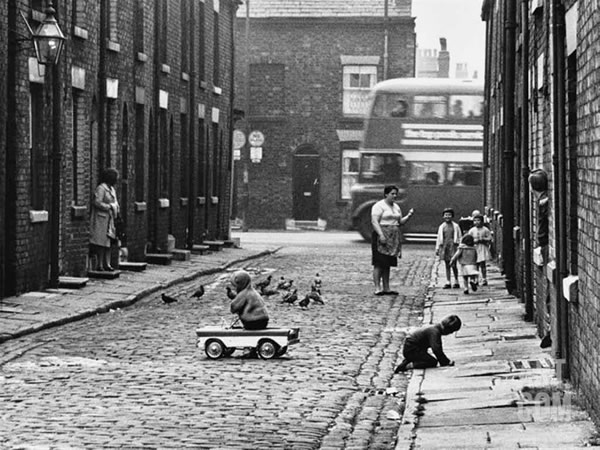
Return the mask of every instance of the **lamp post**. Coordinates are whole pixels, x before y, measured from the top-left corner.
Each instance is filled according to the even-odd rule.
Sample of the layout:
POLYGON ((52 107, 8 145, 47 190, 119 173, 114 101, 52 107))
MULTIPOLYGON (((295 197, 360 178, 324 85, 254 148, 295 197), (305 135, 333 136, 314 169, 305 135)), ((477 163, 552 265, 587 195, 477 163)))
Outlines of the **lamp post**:
POLYGON ((52 66, 52 88, 53 116, 52 120, 53 126, 51 180, 52 178, 51 197, 50 264, 50 273, 49 286, 55 288, 59 286, 59 256, 60 234, 60 206, 61 156, 61 120, 62 116, 61 91, 61 76, 59 64, 59 59, 66 39, 59 26, 56 17, 56 11, 51 4, 45 11, 46 17, 34 32, 30 29, 38 63, 52 66))

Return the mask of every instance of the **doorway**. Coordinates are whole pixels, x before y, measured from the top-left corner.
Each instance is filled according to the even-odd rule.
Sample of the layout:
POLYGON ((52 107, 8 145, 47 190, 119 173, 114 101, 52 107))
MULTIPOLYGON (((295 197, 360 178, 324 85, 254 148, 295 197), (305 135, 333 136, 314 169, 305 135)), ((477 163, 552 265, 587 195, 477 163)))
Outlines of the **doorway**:
POLYGON ((293 169, 293 218, 296 220, 317 220, 319 216, 320 190, 320 158, 316 149, 311 145, 303 145, 298 148, 294 154, 293 169))

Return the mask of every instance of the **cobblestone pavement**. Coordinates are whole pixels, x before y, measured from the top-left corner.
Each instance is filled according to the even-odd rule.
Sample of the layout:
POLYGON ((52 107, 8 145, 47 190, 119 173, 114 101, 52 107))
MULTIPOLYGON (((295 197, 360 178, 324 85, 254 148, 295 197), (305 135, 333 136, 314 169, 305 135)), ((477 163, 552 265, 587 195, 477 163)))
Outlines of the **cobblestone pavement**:
POLYGON ((344 245, 294 245, 280 250, 277 254, 247 263, 258 280, 271 273, 276 280, 282 275, 294 279, 300 293, 307 292, 316 272, 322 276, 325 305, 311 305, 308 310, 280 304, 274 297, 267 299, 273 326, 300 327, 300 343, 291 347, 286 356, 270 361, 243 359, 238 351, 230 358, 210 361, 196 345, 195 329, 199 326, 220 324, 223 318, 231 321, 224 286, 230 274, 216 274, 165 290, 180 299, 176 304, 164 305, 158 292, 130 307, 3 343, 0 359, 0 448, 143 448, 290 449, 393 449, 407 381, 404 375, 393 375, 406 327, 420 324, 422 307, 434 263, 431 246, 407 246, 399 267, 392 272, 393 286, 402 293, 397 297, 374 297, 372 288, 369 245, 350 240, 344 245), (201 283, 206 286, 206 294, 198 300, 189 298, 201 283))

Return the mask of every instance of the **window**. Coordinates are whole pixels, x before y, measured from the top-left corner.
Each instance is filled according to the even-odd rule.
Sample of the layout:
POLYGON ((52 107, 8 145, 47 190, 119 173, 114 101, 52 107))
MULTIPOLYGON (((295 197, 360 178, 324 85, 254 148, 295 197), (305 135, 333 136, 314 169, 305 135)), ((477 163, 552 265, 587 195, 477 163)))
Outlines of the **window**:
POLYGON ((44 199, 43 181, 47 165, 47 158, 44 153, 43 126, 44 122, 43 85, 34 83, 30 83, 29 112, 30 139, 31 183, 31 205, 34 210, 42 210, 46 207, 44 199))
POLYGON ((368 101, 370 90, 377 82, 377 66, 367 66, 349 65, 343 67, 343 113, 346 115, 363 116, 367 114, 368 101))
POLYGON ((450 111, 450 117, 455 118, 474 118, 482 116, 483 108, 483 96, 473 95, 451 95, 449 99, 450 111))
MULTIPOLYGON (((214 14, 213 29, 214 33, 213 38, 213 86, 220 86, 220 58, 219 27, 219 14, 218 10, 214 10, 214 14)), ((215 4, 218 5, 218 2, 215 4)))
POLYGON ((189 72, 189 44, 190 26, 188 17, 191 12, 187 0, 182 0, 181 5, 181 71, 187 73, 189 72))
POLYGON ((447 115, 447 104, 446 97, 442 96, 415 96, 413 102, 413 113, 415 117, 422 118, 445 118, 447 115))
POLYGON ((198 38, 198 49, 197 53, 198 57, 198 71, 200 84, 205 81, 205 19, 205 13, 204 2, 200 2, 198 6, 199 10, 199 16, 198 23, 199 21, 198 38))
POLYGON ((135 111, 136 116, 135 133, 136 134, 135 149, 136 156, 135 157, 135 197, 138 202, 142 202, 145 201, 145 192, 144 188, 146 155, 145 150, 145 137, 144 133, 145 127, 145 121, 144 104, 136 104, 135 111))
POLYGON ((344 149, 342 152, 341 187, 341 199, 351 199, 351 187, 358 181, 359 165, 359 153, 357 149, 344 149))
POLYGON ((181 128, 180 137, 181 141, 180 146, 180 197, 188 197, 189 187, 190 168, 189 161, 188 132, 188 119, 187 114, 181 114, 180 117, 181 128))
POLYGON ((143 0, 136 0, 135 5, 135 14, 136 18, 134 26, 134 48, 137 53, 144 53, 144 13, 143 0))

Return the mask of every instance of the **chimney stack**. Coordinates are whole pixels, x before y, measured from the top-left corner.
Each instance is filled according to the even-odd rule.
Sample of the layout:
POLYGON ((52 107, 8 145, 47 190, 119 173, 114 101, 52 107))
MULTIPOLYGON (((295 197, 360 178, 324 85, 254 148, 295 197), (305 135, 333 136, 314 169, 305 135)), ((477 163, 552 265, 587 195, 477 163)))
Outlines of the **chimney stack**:
POLYGON ((449 78, 450 60, 450 55, 447 49, 447 45, 446 38, 442 37, 440 40, 441 49, 438 55, 438 78, 449 78))

